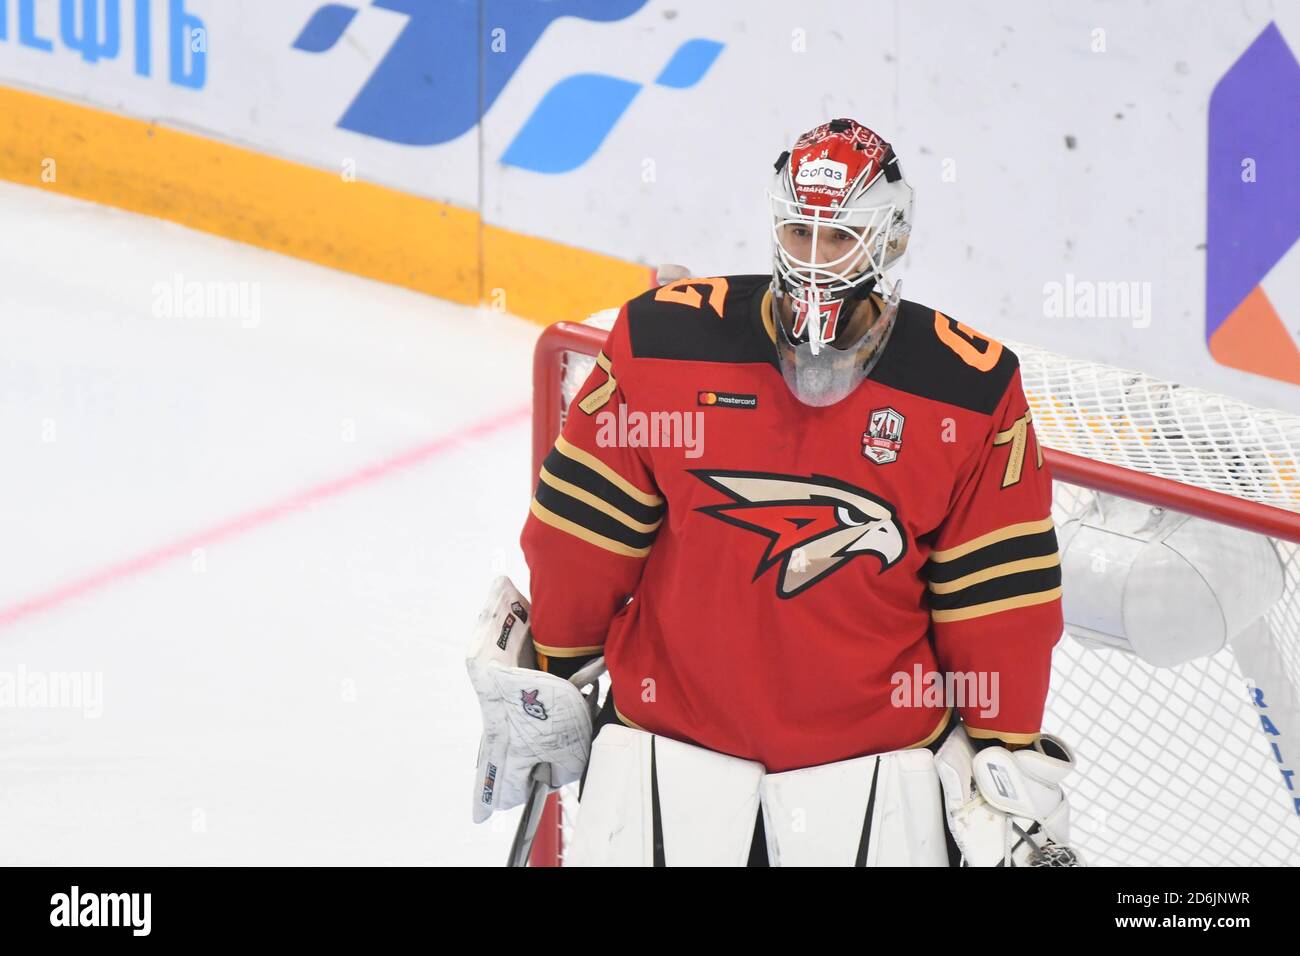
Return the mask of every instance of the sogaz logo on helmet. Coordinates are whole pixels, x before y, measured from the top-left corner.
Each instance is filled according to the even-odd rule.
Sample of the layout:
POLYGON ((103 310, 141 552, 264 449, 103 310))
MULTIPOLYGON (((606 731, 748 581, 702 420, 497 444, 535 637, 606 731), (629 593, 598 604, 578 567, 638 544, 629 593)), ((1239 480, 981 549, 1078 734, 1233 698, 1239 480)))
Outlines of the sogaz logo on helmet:
POLYGON ((800 167, 795 178, 796 183, 803 185, 821 185, 837 187, 843 187, 846 181, 847 173, 847 164, 827 158, 821 158, 805 162, 800 167))

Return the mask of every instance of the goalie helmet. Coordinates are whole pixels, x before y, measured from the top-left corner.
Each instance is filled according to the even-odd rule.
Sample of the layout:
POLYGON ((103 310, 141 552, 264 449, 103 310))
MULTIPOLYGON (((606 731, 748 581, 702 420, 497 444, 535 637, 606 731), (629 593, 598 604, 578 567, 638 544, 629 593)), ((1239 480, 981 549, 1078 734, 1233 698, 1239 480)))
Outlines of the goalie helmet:
POLYGON ((797 397, 808 405, 831 405, 847 396, 869 372, 889 336, 898 302, 898 284, 884 288, 884 272, 904 254, 911 226, 912 190, 905 180, 891 146, 877 134, 851 119, 835 119, 804 134, 776 161, 776 184, 767 192, 771 215, 774 297, 786 304, 777 343, 784 377, 797 397), (881 300, 879 315, 863 330, 851 321, 857 304, 879 289, 881 300))

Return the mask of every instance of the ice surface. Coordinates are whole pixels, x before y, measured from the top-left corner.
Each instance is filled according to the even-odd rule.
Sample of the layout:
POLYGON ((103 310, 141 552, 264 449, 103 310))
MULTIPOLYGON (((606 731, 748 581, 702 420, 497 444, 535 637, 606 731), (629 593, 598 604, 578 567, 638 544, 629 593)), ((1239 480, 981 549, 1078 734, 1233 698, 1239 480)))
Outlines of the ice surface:
POLYGON ((461 657, 491 575, 506 572, 526 587, 516 543, 529 494, 529 359, 537 328, 502 314, 458 306, 128 213, 0 182, 0 778, 0 862, 8 864, 500 863, 505 858, 516 815, 476 828, 469 809, 479 718, 461 657), (243 309, 189 316, 166 289, 245 283, 243 309), (80 675, 78 706, 42 707, 35 695, 58 675, 80 675))

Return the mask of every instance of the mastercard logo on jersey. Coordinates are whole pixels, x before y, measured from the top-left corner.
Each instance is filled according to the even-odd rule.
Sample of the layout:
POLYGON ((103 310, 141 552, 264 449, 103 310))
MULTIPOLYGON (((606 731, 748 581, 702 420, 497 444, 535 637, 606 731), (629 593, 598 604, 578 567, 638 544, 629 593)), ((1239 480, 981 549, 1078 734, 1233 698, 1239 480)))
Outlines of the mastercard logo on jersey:
POLYGON ((703 390, 698 393, 698 404, 702 406, 745 409, 752 409, 757 407, 757 394, 734 393, 710 390, 703 390))

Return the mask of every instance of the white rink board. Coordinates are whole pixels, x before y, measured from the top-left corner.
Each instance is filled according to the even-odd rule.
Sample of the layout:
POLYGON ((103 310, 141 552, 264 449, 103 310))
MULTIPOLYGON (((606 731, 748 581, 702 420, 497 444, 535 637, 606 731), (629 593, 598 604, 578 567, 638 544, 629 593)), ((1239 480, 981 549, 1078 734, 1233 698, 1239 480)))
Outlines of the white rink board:
MULTIPOLYGON (((652 0, 626 17, 605 23, 566 15, 545 26, 477 127, 437 146, 405 145, 339 127, 340 117, 410 24, 405 14, 362 3, 342 39, 326 53, 291 48, 319 4, 311 0, 187 0, 183 6, 209 31, 208 72, 202 90, 176 86, 161 74, 168 55, 166 5, 154 1, 153 76, 136 75, 130 48, 132 4, 122 4, 122 51, 92 64, 61 43, 54 0, 37 3, 37 28, 54 46, 48 53, 19 44, 16 4, 10 4, 9 37, 0 43, 0 80, 213 135, 334 171, 353 161, 360 178, 475 209, 493 225, 642 263, 685 262, 700 275, 767 269, 764 192, 774 157, 793 135, 832 115, 853 114, 892 139, 917 190, 916 234, 901 273, 909 297, 935 305, 983 332, 1237 396, 1264 407, 1291 408, 1300 403, 1297 387, 1218 365, 1205 346, 1207 107, 1217 81, 1271 21, 1300 50, 1300 5, 1169 0, 1140 4, 1018 0, 871 2, 825 0, 811 5, 757 4, 737 0, 685 5, 652 0), (501 160, 549 91, 580 73, 638 84, 634 99, 588 159, 568 172, 542 174, 501 160), (1047 318, 1045 284, 1139 282, 1149 315, 1118 319, 1047 318), (694 86, 676 90, 653 82, 675 50, 694 38, 724 45, 716 60, 694 86)), ((485 26, 508 21, 510 7, 487 4, 485 26)), ((475 95, 468 87, 446 93, 457 109, 475 95)))

